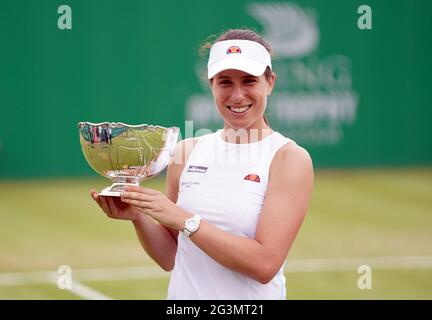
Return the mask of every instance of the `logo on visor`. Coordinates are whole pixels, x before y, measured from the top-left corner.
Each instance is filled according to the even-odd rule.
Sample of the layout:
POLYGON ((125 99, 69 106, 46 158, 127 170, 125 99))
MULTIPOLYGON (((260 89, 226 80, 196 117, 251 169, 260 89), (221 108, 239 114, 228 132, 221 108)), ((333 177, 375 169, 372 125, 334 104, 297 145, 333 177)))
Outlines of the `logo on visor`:
POLYGON ((244 179, 245 180, 247 180, 260 183, 260 177, 258 175, 254 174, 249 174, 245 176, 244 179))
POLYGON ((240 47, 236 46, 232 46, 228 48, 226 54, 237 53, 241 53, 241 51, 240 47))

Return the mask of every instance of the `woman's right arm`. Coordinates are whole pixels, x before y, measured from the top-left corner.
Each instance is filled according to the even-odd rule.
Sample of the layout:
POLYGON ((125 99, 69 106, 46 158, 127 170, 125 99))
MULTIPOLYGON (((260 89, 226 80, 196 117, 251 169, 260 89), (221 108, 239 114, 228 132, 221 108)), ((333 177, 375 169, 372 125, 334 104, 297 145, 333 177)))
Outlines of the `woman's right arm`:
MULTIPOLYGON (((132 221, 136 231, 137 236, 142 246, 149 256, 165 270, 169 271, 173 269, 177 247, 177 241, 178 231, 172 230, 156 222, 148 216, 138 212, 135 207, 124 204, 119 198, 109 197, 101 197, 92 189, 91 194, 93 198, 109 218, 127 220, 132 221)), ((175 203, 177 201, 179 181, 180 176, 194 143, 194 139, 188 139, 179 142, 175 148, 174 155, 169 164, 167 170, 167 175, 166 196, 175 203)))

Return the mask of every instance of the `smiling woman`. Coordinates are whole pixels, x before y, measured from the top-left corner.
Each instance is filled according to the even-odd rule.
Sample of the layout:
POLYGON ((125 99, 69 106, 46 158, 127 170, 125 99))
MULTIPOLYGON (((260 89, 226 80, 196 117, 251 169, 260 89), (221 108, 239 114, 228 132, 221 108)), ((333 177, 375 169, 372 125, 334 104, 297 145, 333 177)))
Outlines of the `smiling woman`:
POLYGON ((172 271, 168 292, 168 299, 285 299, 286 295, 284 271, 284 262, 305 216, 313 186, 313 170, 310 155, 292 140, 271 129, 264 115, 276 78, 271 65, 270 45, 254 31, 241 29, 228 31, 218 38, 214 44, 209 45, 208 79, 216 106, 224 121, 224 128, 214 133, 179 142, 174 153, 173 160, 168 167, 166 195, 148 188, 132 187, 122 194, 121 201, 128 206, 122 207, 110 197, 102 197, 92 191, 93 198, 110 218, 132 220, 139 239, 146 252, 165 270, 172 271))
MULTIPOLYGON (((269 84, 273 88, 276 76, 271 67, 271 58, 272 50, 270 44, 262 37, 254 31, 246 29, 234 29, 224 33, 215 41, 214 45, 208 42, 202 45, 200 52, 203 57, 209 49, 212 48, 211 52, 213 56, 209 57, 208 67, 209 65, 208 76, 212 85, 214 75, 221 71, 229 69, 238 70, 246 69, 249 75, 259 76, 263 75, 269 84), (233 45, 226 50, 226 55, 229 55, 230 59, 220 59, 224 57, 223 46, 221 43, 229 43, 230 40, 234 40, 233 45), (234 44, 243 42, 243 46, 247 46, 249 50, 242 51, 240 47, 234 44), (242 62, 238 57, 245 58, 242 62), (260 61, 255 61, 258 56, 260 61), (218 53, 218 48, 220 49, 218 53)), ((267 118, 263 115, 264 122, 269 125, 267 118)), ((270 96, 271 89, 268 94, 270 96)))
POLYGON ((267 81, 264 75, 254 76, 243 71, 239 70, 229 69, 220 72, 211 79, 211 86, 216 104, 220 113, 229 127, 236 130, 244 128, 261 131, 270 128, 264 119, 264 114, 267 103, 267 97, 273 89, 275 77, 273 72, 267 81))

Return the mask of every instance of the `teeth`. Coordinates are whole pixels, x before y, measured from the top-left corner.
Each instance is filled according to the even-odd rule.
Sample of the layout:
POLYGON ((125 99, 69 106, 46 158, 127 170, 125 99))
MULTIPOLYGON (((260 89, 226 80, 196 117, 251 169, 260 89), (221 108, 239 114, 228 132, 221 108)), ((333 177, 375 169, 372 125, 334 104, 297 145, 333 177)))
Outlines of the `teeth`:
POLYGON ((230 110, 234 111, 232 112, 240 113, 246 111, 249 107, 250 106, 246 106, 238 108, 230 107, 230 110))

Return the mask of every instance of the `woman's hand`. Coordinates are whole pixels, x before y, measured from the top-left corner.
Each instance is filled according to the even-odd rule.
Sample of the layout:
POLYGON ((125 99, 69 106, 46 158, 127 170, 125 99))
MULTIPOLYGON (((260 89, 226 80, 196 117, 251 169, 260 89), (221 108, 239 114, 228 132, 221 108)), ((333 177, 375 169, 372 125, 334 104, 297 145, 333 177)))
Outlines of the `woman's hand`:
POLYGON ((156 190, 146 188, 131 186, 127 186, 125 191, 121 196, 121 201, 137 209, 138 211, 151 217, 163 225, 172 229, 182 231, 184 227, 184 221, 193 216, 181 208, 174 203, 162 193, 156 190))
POLYGON ((90 193, 94 200, 108 217, 115 219, 128 220, 134 221, 140 218, 141 214, 136 208, 131 206, 126 203, 122 202, 119 197, 115 197, 99 196, 93 188, 90 193))

